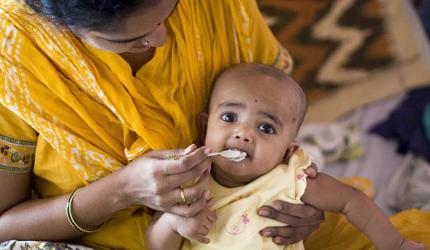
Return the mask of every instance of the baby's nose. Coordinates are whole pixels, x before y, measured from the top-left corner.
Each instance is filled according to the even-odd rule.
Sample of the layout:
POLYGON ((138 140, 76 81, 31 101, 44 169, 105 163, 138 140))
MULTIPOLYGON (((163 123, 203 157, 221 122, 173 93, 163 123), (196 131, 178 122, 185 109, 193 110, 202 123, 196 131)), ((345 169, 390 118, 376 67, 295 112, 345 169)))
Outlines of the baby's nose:
POLYGON ((240 140, 247 143, 252 143, 253 141, 253 133, 251 129, 244 128, 240 128, 242 129, 237 130, 234 137, 235 139, 240 140))

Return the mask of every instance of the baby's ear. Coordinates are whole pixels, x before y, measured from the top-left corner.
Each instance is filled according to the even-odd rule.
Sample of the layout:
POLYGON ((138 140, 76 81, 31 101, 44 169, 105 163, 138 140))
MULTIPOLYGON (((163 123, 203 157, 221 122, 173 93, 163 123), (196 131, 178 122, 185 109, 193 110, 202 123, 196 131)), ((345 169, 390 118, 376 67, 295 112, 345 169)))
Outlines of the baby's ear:
POLYGON ((300 147, 298 143, 294 141, 288 146, 288 147, 285 153, 283 163, 288 164, 290 158, 300 147))
POLYGON ((199 141, 198 139, 199 146, 200 146, 204 145, 206 134, 208 119, 208 114, 203 112, 198 115, 197 123, 197 127, 199 132, 199 141))

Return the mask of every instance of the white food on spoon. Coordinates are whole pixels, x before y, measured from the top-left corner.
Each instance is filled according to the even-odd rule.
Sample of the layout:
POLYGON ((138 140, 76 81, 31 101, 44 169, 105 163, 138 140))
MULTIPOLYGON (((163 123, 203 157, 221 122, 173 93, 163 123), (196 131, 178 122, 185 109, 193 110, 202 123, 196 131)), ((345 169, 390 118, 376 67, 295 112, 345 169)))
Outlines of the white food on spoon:
POLYGON ((247 153, 245 152, 233 149, 228 149, 218 153, 212 153, 208 155, 211 156, 219 155, 227 159, 237 162, 239 162, 245 159, 247 155, 247 153))

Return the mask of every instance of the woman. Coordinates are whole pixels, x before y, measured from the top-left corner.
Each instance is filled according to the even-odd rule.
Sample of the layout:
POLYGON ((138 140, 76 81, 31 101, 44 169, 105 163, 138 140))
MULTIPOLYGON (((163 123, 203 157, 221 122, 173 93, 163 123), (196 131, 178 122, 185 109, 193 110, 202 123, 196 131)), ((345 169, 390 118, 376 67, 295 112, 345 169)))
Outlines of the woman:
MULTIPOLYGON (((212 82, 223 69, 240 62, 256 62, 274 65, 288 72, 292 65, 290 56, 277 42, 265 24, 254 0, 126 0, 97 1, 79 0, 27 0, 26 4, 18 0, 0 2, 1 75, 0 100, 0 143, 1 147, 0 180, 0 242, 11 239, 61 241, 77 238, 79 243, 98 248, 145 249, 144 232, 150 216, 146 207, 191 216, 204 207, 210 161, 207 157, 208 149, 187 146, 197 139, 196 115, 205 108, 212 82), (41 198, 30 200, 31 185, 41 198), (183 188, 182 183, 199 178, 195 185, 183 188)), ((286 244, 303 239, 322 222, 322 213, 312 207, 292 205, 280 202, 275 208, 268 206, 260 209, 260 214, 288 223, 289 227, 263 229, 261 233, 272 238, 280 244, 286 244)))

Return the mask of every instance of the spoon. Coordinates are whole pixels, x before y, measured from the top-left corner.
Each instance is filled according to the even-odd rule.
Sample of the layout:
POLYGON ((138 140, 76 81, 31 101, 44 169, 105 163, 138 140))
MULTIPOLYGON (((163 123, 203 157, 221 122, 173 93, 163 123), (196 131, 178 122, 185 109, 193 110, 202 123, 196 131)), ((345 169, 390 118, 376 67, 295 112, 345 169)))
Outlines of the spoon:
POLYGON ((229 149, 221 152, 219 152, 209 153, 208 156, 214 156, 219 155, 226 159, 231 160, 237 162, 239 162, 245 159, 247 155, 247 153, 242 151, 230 149, 229 149))

